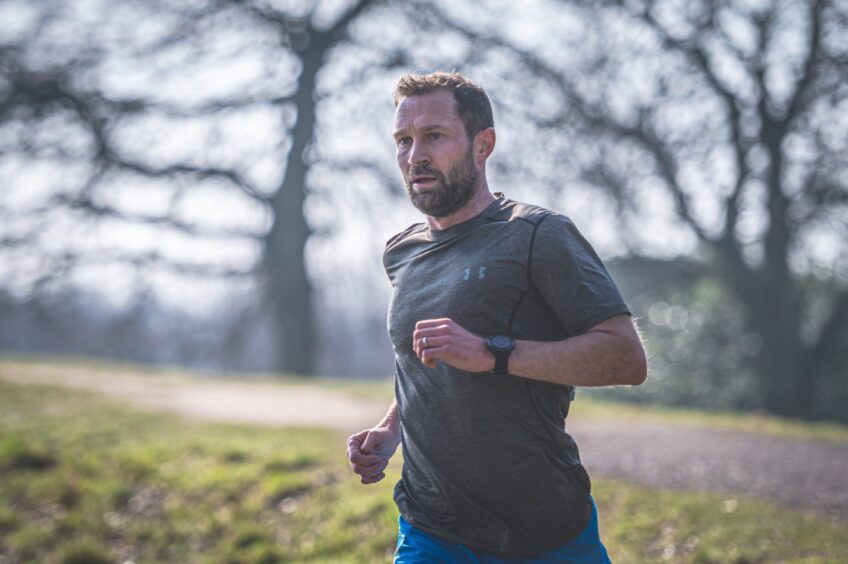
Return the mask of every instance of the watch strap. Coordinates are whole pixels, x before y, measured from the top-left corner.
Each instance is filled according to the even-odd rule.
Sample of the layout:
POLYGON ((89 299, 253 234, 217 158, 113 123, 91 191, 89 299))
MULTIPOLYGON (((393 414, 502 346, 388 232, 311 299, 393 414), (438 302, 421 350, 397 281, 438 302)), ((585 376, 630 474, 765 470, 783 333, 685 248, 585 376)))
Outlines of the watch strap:
POLYGON ((495 357, 495 364, 493 372, 499 375, 508 375, 508 362, 511 351, 497 351, 493 353, 495 357))

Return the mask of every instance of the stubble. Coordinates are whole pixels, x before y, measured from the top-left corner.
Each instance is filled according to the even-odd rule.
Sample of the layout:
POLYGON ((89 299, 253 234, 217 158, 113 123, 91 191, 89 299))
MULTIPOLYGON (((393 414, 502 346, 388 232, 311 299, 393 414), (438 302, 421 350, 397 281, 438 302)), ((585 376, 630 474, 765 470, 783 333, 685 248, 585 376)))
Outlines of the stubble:
POLYGON ((408 195, 414 206, 423 213, 431 217, 440 218, 448 216, 463 208, 472 198, 481 173, 475 168, 471 148, 464 157, 454 166, 449 171, 447 177, 439 171, 427 168, 411 168, 405 181, 408 195), (413 189, 411 178, 418 175, 434 176, 437 180, 433 189, 422 191, 417 191, 413 189))

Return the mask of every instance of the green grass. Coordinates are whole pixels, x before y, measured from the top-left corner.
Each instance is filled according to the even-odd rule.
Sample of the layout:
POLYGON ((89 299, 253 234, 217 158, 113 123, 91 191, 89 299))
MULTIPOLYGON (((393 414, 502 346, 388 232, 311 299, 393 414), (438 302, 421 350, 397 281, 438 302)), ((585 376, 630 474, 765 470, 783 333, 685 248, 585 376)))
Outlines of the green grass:
POLYGON ((730 563, 778 562, 837 563, 848 562, 848 523, 822 517, 812 512, 787 509, 765 501, 737 496, 646 489, 611 480, 596 480, 593 489, 593 495, 599 508, 601 534, 613 562, 657 562, 730 563))
MULTIPOLYGON (((390 497, 400 469, 399 456, 391 464, 386 481, 363 487, 346 466, 344 436, 330 431, 299 428, 274 429, 190 422, 171 416, 124 409, 92 393, 43 386, 0 383, 0 560, 66 563, 133 562, 387 562, 395 543, 397 511, 390 497)), ((848 523, 740 496, 646 489, 615 481, 595 479, 593 493, 599 507, 602 534, 614 562, 848 562, 848 523)), ((585 396, 578 400, 598 411, 580 416, 601 417, 604 409, 619 410, 618 406, 585 401, 585 396)))
POLYGON ((391 500, 391 490, 400 470, 395 462, 389 471, 390 479, 366 488, 355 480, 346 463, 344 437, 334 432, 308 429, 272 429, 241 426, 188 423, 172 416, 125 410, 93 394, 43 386, 24 386, 0 382, 0 461, 0 555, 28 562, 111 562, 129 560, 137 562, 385 562, 392 550, 396 536, 396 510, 391 500), (31 462, 47 457, 49 464, 31 462))

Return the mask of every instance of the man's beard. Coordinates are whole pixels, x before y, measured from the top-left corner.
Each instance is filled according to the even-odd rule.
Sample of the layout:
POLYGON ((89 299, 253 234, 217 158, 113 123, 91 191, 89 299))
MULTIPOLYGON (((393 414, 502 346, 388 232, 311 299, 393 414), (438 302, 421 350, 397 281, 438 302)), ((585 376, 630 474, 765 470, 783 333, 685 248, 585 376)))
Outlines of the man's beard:
POLYGON ((449 170, 447 181, 441 172, 428 168, 419 168, 411 167, 408 175, 405 180, 408 194, 414 206, 423 213, 429 216, 437 218, 449 216, 462 208, 472 199, 481 173, 474 166, 472 152, 470 148, 463 159, 449 170), (411 178, 424 175, 434 177, 436 181, 432 189, 424 191, 414 191, 411 178))

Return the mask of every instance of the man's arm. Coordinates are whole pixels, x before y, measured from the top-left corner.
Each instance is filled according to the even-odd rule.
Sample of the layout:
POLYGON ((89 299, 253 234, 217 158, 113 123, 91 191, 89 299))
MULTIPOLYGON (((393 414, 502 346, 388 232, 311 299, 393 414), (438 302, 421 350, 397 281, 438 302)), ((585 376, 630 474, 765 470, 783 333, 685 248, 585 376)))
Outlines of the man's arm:
POLYGON ((400 442, 400 418, 397 403, 394 398, 387 413, 382 420, 373 427, 359 432, 349 437, 347 443, 347 454, 350 465, 354 472, 359 475, 362 483, 367 484, 378 482, 385 477, 384 470, 389 460, 396 450, 400 442))
POLYGON ((640 385, 647 377, 647 360, 642 342, 629 315, 619 315, 593 326, 585 333, 562 341, 544 342, 517 340, 515 348, 510 356, 508 366, 509 373, 528 378, 560 384, 589 387, 595 386, 640 385))
MULTIPOLYGON (((519 340, 509 359, 508 372, 513 375, 565 385, 586 386, 639 385, 645 380, 647 373, 647 360, 642 342, 629 315, 618 315, 594 326, 583 334, 560 341, 546 342, 519 340)), ((474 334, 447 318, 419 321, 413 334, 413 346, 417 355, 427 367, 434 368, 438 359, 457 368, 471 372, 488 372, 494 368, 494 356, 487 348, 485 338, 474 334), (427 347, 423 346, 427 336, 427 347)))
POLYGON ((392 402, 386 414, 376 426, 375 424, 375 428, 384 428, 391 431, 399 437, 400 429, 400 419, 397 402, 395 398, 393 398, 392 402))

